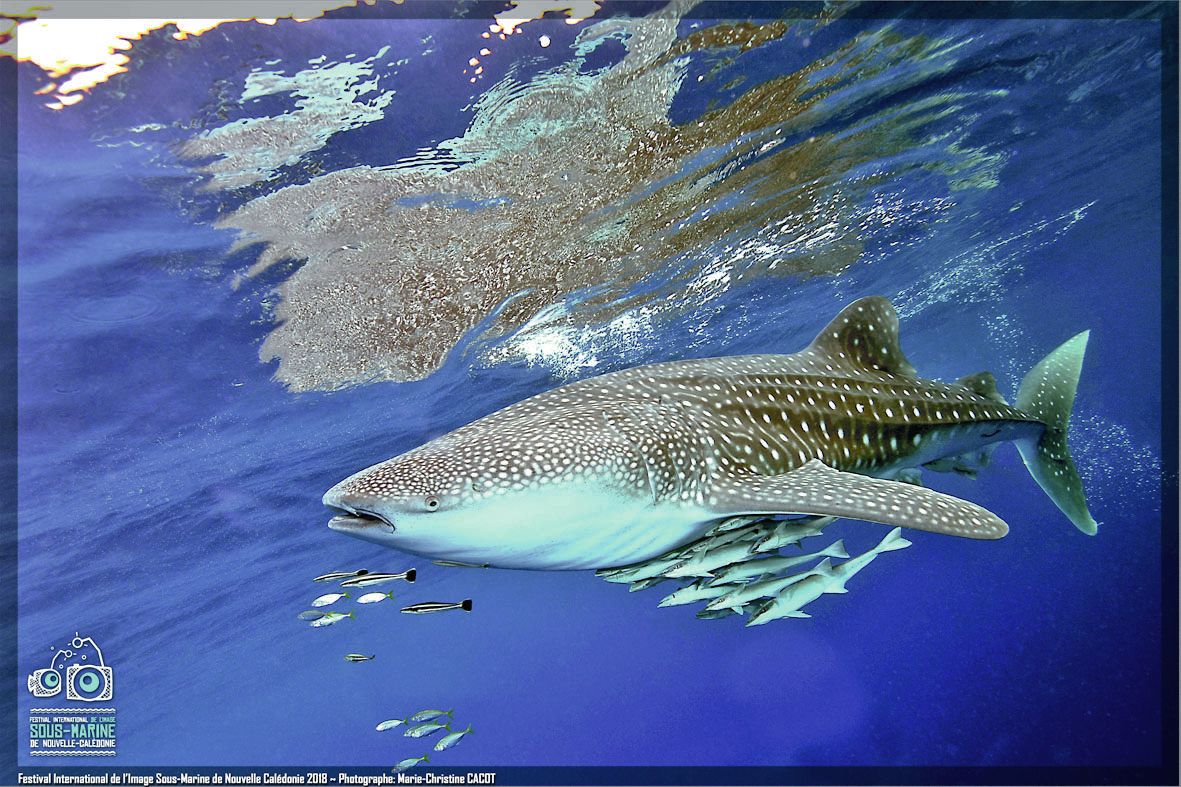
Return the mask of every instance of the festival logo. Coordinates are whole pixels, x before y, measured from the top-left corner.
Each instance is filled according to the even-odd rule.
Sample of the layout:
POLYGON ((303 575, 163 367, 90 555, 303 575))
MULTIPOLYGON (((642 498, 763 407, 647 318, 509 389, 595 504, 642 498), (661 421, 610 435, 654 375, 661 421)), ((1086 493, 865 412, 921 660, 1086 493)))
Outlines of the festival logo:
MULTIPOLYGON (((114 696, 114 675, 97 643, 90 636, 82 637, 77 632, 67 647, 50 649, 53 653, 48 666, 34 670, 27 678, 27 687, 32 696, 39 699, 58 698, 71 702, 90 703, 108 703, 114 696)), ((113 756, 115 752, 115 708, 63 707, 30 709, 29 738, 30 754, 44 756, 113 756)))

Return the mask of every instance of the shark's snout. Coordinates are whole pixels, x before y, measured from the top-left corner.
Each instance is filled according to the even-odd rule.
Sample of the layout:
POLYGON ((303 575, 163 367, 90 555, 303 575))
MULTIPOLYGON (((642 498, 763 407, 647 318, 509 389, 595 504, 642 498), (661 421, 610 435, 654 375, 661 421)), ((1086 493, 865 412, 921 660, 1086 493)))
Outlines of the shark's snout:
POLYGON ((395 532, 396 526, 392 518, 376 511, 371 501, 364 496, 349 493, 341 483, 326 492, 322 499, 323 504, 335 513, 327 526, 332 530, 368 540, 378 540, 395 532))

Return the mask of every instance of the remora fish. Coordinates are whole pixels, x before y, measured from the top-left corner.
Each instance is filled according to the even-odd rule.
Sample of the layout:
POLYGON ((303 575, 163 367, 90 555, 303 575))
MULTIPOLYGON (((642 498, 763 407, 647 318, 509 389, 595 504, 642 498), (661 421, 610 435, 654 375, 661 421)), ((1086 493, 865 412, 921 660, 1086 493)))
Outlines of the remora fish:
POLYGON ((714 577, 713 570, 747 560, 751 553, 751 544, 741 541, 737 541, 714 549, 704 550, 691 559, 672 567, 663 575, 674 578, 683 577, 714 577))
POLYGON ((600 572, 598 575, 607 582, 618 583, 632 583, 644 581, 662 576, 664 572, 683 562, 685 558, 677 557, 666 557, 649 561, 637 566, 613 570, 609 572, 600 572))
POLYGON ((342 571, 332 572, 318 576, 313 579, 314 582, 320 582, 331 581, 339 579, 345 579, 363 575, 370 573, 365 569, 361 569, 354 571, 342 571))
POLYGON ((696 618, 704 620, 710 620, 719 619, 742 613, 741 610, 729 609, 721 609, 715 610, 703 609, 696 612, 696 618))
POLYGON ((772 600, 756 611, 746 625, 757 626, 782 617, 810 617, 800 610, 826 593, 846 593, 845 582, 875 559, 881 552, 900 550, 912 544, 900 535, 900 528, 894 528, 875 548, 833 568, 828 559, 801 580, 788 585, 772 600))
POLYGON ((1097 532, 1067 447, 1066 431, 1088 335, 1083 331, 1050 353, 1026 375, 1013 407, 1004 402, 987 372, 949 383, 919 378, 899 347, 897 315, 887 299, 870 296, 847 306, 805 350, 791 355, 752 355, 666 362, 619 371, 556 388, 479 419, 408 452, 350 476, 326 492, 322 501, 337 513, 328 526, 349 535, 433 558, 528 569, 588 569, 633 565, 693 541, 721 520, 732 516, 799 515, 843 517, 976 539, 1000 539, 1009 528, 998 516, 968 501, 893 479, 899 471, 966 454, 1001 441, 1015 442, 1031 474, 1068 518, 1085 534, 1097 532))
MULTIPOLYGON (((831 559, 825 558, 815 567, 805 572, 793 575, 773 577, 734 588, 725 594, 707 604, 704 609, 710 611, 716 611, 725 609, 738 610, 747 605, 762 599, 776 596, 786 588, 815 575, 829 575, 832 570, 831 559)), ((806 559, 814 559, 810 554, 806 559)))
POLYGON ((824 528, 833 522, 836 517, 814 517, 802 520, 797 520, 800 524, 793 522, 785 522, 780 524, 769 534, 757 540, 751 548, 752 554, 777 550, 790 545, 799 543, 806 538, 821 534, 824 528))
POLYGON ((635 592, 645 590, 669 580, 671 578, 664 576, 659 576, 632 582, 629 588, 629 592, 635 592))
POLYGON ((424 602, 415 604, 402 608, 400 612, 411 614, 423 614, 453 610, 472 611, 473 603, 471 599, 467 599, 461 602, 424 602))
POLYGON ((375 655, 368 655, 356 653, 351 653, 344 656, 345 661, 356 663, 369 661, 375 659, 375 655))
POLYGON ((707 580, 702 579, 679 589, 665 597, 658 603, 658 607, 676 606, 689 604, 704 600, 717 598, 733 590, 733 586, 709 585, 707 580))
POLYGON ((717 574, 711 584, 732 584, 748 580, 753 578, 776 573, 785 569, 824 557, 845 558, 849 557, 844 548, 843 540, 839 540, 819 552, 808 554, 789 556, 781 556, 762 559, 754 559, 729 567, 717 574))
POLYGON ((364 587, 386 583, 398 580, 403 580, 412 583, 416 580, 416 569, 410 569, 406 571, 397 574, 391 573, 371 573, 341 582, 340 586, 349 588, 354 587, 364 587))

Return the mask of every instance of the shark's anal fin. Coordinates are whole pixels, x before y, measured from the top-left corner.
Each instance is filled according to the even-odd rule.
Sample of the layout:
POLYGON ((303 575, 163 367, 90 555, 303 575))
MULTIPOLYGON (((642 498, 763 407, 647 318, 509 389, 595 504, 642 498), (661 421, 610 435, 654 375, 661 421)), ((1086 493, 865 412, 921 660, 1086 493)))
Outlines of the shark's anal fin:
POLYGON ((984 508, 952 496, 914 485, 836 470, 815 459, 801 467, 780 475, 732 474, 715 479, 710 491, 710 506, 720 516, 739 514, 774 513, 837 516, 975 539, 999 539, 1009 531, 1005 522, 984 508))

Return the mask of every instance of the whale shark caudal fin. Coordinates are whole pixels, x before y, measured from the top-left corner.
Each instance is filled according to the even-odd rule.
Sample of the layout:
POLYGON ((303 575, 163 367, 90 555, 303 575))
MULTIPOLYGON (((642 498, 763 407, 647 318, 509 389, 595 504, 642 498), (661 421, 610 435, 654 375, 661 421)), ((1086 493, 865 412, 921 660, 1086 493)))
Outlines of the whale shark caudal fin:
POLYGON ((710 494, 710 507, 719 517, 743 514, 798 514, 843 517, 975 539, 998 539, 1007 534, 1008 528, 1004 521, 980 506, 940 492, 904 483, 836 470, 817 460, 812 460, 801 467, 780 475, 732 474, 717 480, 710 494))
POLYGON ((1093 536, 1097 531, 1097 523, 1088 510, 1081 481, 1071 457, 1067 443, 1067 429, 1090 331, 1085 331, 1068 340, 1050 353, 1029 371, 1021 383, 1015 404, 1017 408, 1043 422, 1046 428, 1039 439, 1018 441, 1017 446, 1024 462, 1033 477, 1056 505, 1083 532, 1093 536))

